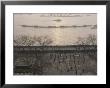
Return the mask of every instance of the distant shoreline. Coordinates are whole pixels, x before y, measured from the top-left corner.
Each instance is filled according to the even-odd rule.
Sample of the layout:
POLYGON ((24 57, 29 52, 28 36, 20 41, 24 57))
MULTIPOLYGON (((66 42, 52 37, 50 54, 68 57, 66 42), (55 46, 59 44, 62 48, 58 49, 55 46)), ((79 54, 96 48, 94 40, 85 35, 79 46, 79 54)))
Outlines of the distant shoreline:
POLYGON ((42 26, 30 25, 21 25, 21 27, 28 27, 41 28, 71 28, 84 27, 91 27, 91 29, 96 29, 97 27, 97 25, 86 25, 78 26, 74 25, 70 26, 42 26))

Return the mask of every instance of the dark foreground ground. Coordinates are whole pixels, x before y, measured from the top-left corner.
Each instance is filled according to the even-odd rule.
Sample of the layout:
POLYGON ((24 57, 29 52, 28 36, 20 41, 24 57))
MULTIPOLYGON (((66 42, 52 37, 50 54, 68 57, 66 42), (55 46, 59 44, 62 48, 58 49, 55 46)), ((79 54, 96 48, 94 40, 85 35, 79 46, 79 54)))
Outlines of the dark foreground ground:
POLYGON ((14 47, 14 75, 97 75, 97 46, 57 46, 51 47, 53 46, 48 46, 42 47, 34 46, 28 47, 21 46, 17 47, 14 47))

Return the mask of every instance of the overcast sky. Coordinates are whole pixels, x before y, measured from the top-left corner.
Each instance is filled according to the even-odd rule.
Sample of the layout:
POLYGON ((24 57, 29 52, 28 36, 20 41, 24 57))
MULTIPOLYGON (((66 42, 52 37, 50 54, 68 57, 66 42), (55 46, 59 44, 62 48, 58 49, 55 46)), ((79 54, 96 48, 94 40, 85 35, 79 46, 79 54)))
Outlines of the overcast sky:
POLYGON ((90 34, 94 34, 97 35, 97 30, 96 28, 92 30, 90 26, 86 27, 67 28, 41 28, 27 27, 23 27, 20 25, 26 25, 33 26, 31 25, 46 26, 58 26, 56 27, 63 26, 70 26, 74 25, 78 26, 89 25, 97 25, 97 14, 93 13, 89 14, 80 13, 74 14, 75 13, 71 14, 14 14, 14 39, 15 39, 19 36, 23 35, 34 36, 38 37, 39 36, 49 36, 53 41, 52 45, 71 45, 75 44, 76 40, 77 42, 78 37, 86 37, 90 34), (61 21, 56 21, 59 20, 61 21))

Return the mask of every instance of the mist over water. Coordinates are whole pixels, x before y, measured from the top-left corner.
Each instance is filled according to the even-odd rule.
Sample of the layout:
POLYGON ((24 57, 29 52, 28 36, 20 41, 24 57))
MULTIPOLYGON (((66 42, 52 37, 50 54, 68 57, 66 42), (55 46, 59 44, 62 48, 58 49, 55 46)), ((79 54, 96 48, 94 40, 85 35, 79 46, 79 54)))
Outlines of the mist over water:
POLYGON ((23 35, 32 36, 32 37, 35 36, 37 37, 42 36, 49 36, 53 41, 54 42, 50 45, 74 45, 76 42, 79 36, 80 37, 86 37, 90 34, 97 35, 97 29, 95 28, 96 29, 91 29, 91 27, 80 27, 64 28, 41 28, 27 27, 23 27, 20 25, 30 25, 47 26, 70 26, 77 25, 75 26, 91 25, 97 25, 97 15, 95 14, 80 14, 80 17, 79 14, 77 14, 79 17, 42 17, 41 14, 33 14, 29 15, 25 14, 15 14, 14 17, 14 39, 15 39, 19 36, 23 35), (57 20, 62 20, 59 22, 57 22, 57 20))

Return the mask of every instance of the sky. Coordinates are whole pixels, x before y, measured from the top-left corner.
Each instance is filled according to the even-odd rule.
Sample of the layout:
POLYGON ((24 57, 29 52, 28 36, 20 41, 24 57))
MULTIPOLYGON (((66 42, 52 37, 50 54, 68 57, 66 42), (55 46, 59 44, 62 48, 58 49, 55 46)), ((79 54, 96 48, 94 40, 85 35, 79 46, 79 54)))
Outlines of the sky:
POLYGON ((97 25, 97 14, 95 13, 69 13, 71 14, 67 13, 44 13, 46 14, 42 13, 34 13, 30 14, 24 13, 25 14, 21 13, 23 14, 16 13, 15 15, 14 13, 14 39, 15 39, 20 36, 25 35, 33 37, 34 36, 38 37, 41 36, 47 36, 53 40, 53 43, 50 45, 74 45, 77 41, 78 37, 86 37, 90 34, 93 35, 97 35, 97 28, 91 29, 94 25, 97 25), (21 25, 36 26, 46 26, 44 27, 51 26, 55 26, 58 28, 40 28, 28 27, 24 27, 21 25), (59 26, 77 26, 79 27, 63 28, 59 28, 59 26), (85 25, 91 25, 87 27, 82 27, 85 25))

